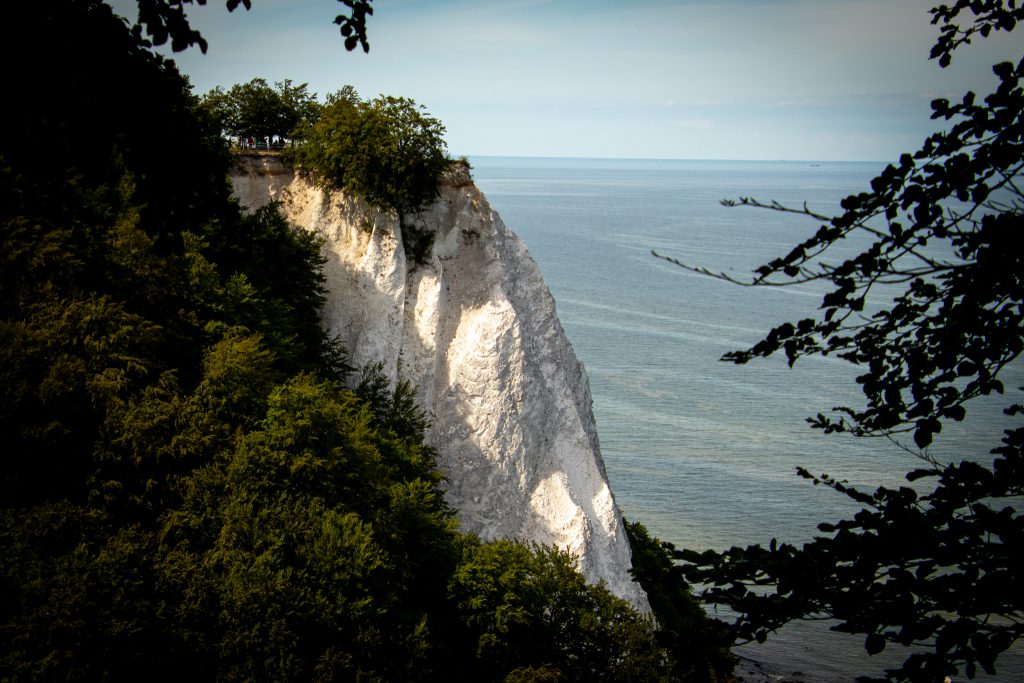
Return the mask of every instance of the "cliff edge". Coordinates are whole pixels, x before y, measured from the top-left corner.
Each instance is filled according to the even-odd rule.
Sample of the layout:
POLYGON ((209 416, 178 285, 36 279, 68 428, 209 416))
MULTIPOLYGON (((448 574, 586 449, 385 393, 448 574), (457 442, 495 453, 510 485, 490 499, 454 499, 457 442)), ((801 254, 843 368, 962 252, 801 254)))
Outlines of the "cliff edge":
POLYGON ((428 235, 421 264, 408 259, 395 211, 380 211, 341 193, 325 191, 299 177, 288 163, 273 155, 239 155, 231 180, 242 207, 252 210, 275 199, 290 222, 323 237, 328 296, 322 322, 332 335, 339 335, 355 367, 382 362, 389 379, 405 378, 417 387, 419 402, 433 421, 426 438, 439 451, 440 465, 448 477, 447 495, 464 529, 487 539, 506 537, 553 544, 574 553, 585 576, 647 611, 646 595, 628 574, 632 557, 620 514, 607 481, 597 437, 588 380, 560 324, 553 299, 523 242, 503 223, 461 165, 453 164, 434 203, 405 221, 417 234, 428 235))

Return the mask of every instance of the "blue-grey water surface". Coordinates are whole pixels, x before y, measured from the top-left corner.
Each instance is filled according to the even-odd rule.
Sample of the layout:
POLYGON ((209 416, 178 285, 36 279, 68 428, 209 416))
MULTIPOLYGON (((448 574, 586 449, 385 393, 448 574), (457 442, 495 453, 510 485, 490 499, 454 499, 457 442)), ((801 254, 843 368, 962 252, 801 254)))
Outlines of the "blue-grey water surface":
MULTIPOLYGON (((560 319, 589 376, 604 461, 617 502, 627 518, 644 523, 653 534, 682 548, 707 549, 780 540, 799 544, 815 536, 817 524, 850 515, 858 509, 847 498, 795 476, 798 464, 867 487, 903 484, 903 474, 921 463, 886 440, 824 435, 808 426, 804 418, 838 405, 861 405, 853 367, 837 358, 804 358, 791 370, 781 357, 738 366, 718 360, 723 353, 751 345, 775 323, 814 315, 822 291, 808 286, 780 289, 743 287, 680 269, 651 255, 652 249, 685 262, 740 276, 788 250, 818 226, 802 217, 742 207, 723 208, 720 199, 749 196, 836 214, 842 196, 867 190, 869 180, 883 168, 882 163, 598 160, 472 157, 474 179, 506 224, 524 239, 555 298, 560 319)), ((879 672, 884 658, 865 656, 860 637, 835 635, 819 623, 788 627, 763 646, 744 648, 742 654, 762 663, 768 671, 805 681, 853 680, 854 675, 879 672)), ((1006 426, 1001 411, 1016 393, 976 403, 964 424, 946 424, 932 453, 941 459, 986 458, 1006 426)), ((1024 658, 1019 647, 1004 658, 997 681, 1024 681, 1024 658)), ((1024 385, 1020 363, 1003 376, 1007 388, 1024 385)), ((836 257, 857 253, 858 242, 838 249, 836 257)), ((873 303, 885 304, 884 292, 873 303)))

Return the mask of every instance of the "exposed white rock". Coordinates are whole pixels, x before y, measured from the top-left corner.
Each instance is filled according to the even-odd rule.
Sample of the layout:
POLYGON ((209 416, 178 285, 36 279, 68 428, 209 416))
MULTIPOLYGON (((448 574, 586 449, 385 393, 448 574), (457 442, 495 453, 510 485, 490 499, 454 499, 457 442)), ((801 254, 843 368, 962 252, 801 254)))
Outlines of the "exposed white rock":
POLYGON ((442 186, 439 198, 415 217, 416 228, 434 234, 425 264, 408 262, 395 212, 381 212, 339 192, 326 192, 304 181, 275 156, 242 156, 232 179, 241 206, 252 209, 277 199, 290 222, 324 237, 328 295, 323 324, 342 340, 355 367, 382 361, 390 379, 406 378, 418 388, 418 399, 433 421, 426 439, 439 450, 441 466, 450 480, 446 493, 464 528, 486 539, 505 537, 555 544, 572 552, 586 576, 643 609, 648 609, 646 596, 628 574, 632 556, 602 462, 587 377, 560 324, 553 299, 525 245, 499 218, 465 172, 453 172, 442 186))

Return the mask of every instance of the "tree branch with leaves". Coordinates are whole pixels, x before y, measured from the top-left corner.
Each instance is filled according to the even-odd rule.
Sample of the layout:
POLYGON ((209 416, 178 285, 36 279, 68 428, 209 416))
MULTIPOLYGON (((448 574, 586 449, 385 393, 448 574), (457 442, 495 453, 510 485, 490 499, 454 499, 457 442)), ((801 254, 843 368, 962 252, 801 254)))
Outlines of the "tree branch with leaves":
MULTIPOLYGON (((146 34, 150 46, 164 45, 170 40, 173 52, 180 52, 197 45, 205 55, 209 44, 198 31, 192 28, 185 6, 194 3, 204 7, 207 0, 138 0, 138 17, 134 30, 136 37, 146 34)), ((367 17, 373 14, 372 0, 337 0, 348 8, 348 12, 337 15, 334 20, 343 38, 346 50, 351 51, 359 44, 365 53, 369 51, 366 21, 367 17)), ((252 6, 251 0, 226 0, 226 8, 230 13, 241 5, 248 11, 252 6)))
MULTIPOLYGON (((990 465, 977 463, 980 453, 964 453, 965 461, 942 466, 925 451, 948 421, 962 421, 973 398, 1005 391, 999 374, 1024 351, 1024 252, 1019 247, 1024 219, 1024 98, 1022 61, 995 64, 998 87, 983 99, 968 91, 959 102, 934 100, 932 118, 948 125, 872 180, 870 191, 844 198, 838 217, 744 197, 722 203, 798 214, 821 223, 816 232, 787 253, 758 268, 748 282, 660 256, 686 269, 751 286, 786 286, 817 281, 826 285, 819 316, 778 324, 751 348, 727 353, 722 359, 739 364, 783 352, 791 365, 807 355, 836 355, 864 370, 857 378, 866 400, 862 407, 842 406, 808 419, 821 430, 892 438, 908 433, 929 467, 909 472, 909 481, 934 479, 934 488, 923 493, 910 486, 865 492, 800 469, 800 475, 830 487, 865 507, 853 519, 818 526, 825 535, 801 547, 776 543, 718 552, 675 551, 688 580, 705 585, 705 600, 731 606, 740 615, 732 626, 737 640, 760 640, 792 619, 827 618, 839 621, 834 630, 865 634, 865 650, 874 655, 891 642, 918 648, 897 668, 886 672, 885 680, 935 681, 963 670, 972 678, 979 667, 993 674, 998 656, 1024 634, 1024 599, 1020 595, 1021 570, 1012 550, 1024 546, 1024 521, 1013 506, 1024 491, 1024 427, 1009 428, 990 465), (854 257, 832 259, 837 247, 854 238, 867 240, 868 246, 854 257), (867 300, 871 294, 892 294, 889 305, 875 311, 867 300)), ((930 56, 946 67, 958 47, 997 31, 1011 31, 1024 16, 1014 0, 963 1, 931 10, 941 34, 930 56)), ((1024 410, 1018 404, 1006 410, 1011 425, 1024 410)))

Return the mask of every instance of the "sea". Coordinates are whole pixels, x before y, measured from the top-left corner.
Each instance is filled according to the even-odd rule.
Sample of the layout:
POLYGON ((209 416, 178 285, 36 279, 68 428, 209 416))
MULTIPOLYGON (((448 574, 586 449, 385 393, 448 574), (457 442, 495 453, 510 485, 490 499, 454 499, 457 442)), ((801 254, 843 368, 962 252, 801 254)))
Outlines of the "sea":
MULTIPOLYGON (((782 356, 737 365, 720 360, 724 353, 754 345, 773 325, 815 315, 824 289, 814 285, 780 288, 752 288, 683 269, 651 252, 741 280, 815 231, 819 223, 800 215, 754 208, 723 206, 722 200, 750 197, 828 215, 839 212, 842 197, 870 190, 869 181, 885 167, 879 162, 626 160, 471 156, 474 180, 506 224, 524 240, 555 299, 560 320, 589 377, 604 463, 618 504, 627 520, 642 522, 654 536, 682 548, 723 550, 735 545, 805 542, 820 534, 816 525, 852 516, 859 507, 843 495, 796 476, 797 466, 866 488, 907 485, 904 473, 923 464, 913 453, 886 439, 823 434, 805 421, 836 406, 862 406, 856 368, 837 358, 806 358, 789 367, 782 356)), ((891 647, 873 658, 864 653, 863 637, 832 632, 827 622, 802 622, 785 627, 764 644, 737 648, 749 680, 826 682, 878 674, 905 656, 891 647)), ((946 423, 929 454, 943 462, 971 458, 986 461, 1008 425, 1001 408, 1022 398, 1015 387, 1024 387, 1024 364, 1016 363, 1003 373, 1008 395, 975 400, 964 423, 946 423)), ((1024 651, 1019 643, 999 661, 998 675, 977 680, 1024 681, 1024 651)), ((854 238, 834 249, 833 261, 859 252, 866 242, 854 238)), ((867 309, 884 306, 892 292, 877 291, 867 309)))

